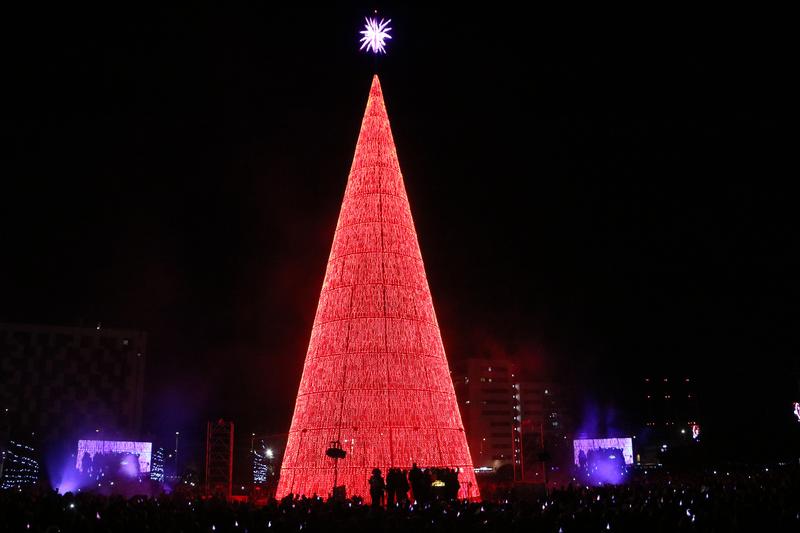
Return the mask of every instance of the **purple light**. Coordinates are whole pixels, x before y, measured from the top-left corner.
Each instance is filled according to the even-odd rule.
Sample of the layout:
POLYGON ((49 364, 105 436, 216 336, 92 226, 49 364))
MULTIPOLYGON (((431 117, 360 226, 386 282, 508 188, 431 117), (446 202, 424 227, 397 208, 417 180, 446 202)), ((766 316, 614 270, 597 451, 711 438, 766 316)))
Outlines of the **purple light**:
POLYGON ((392 37, 388 34, 393 28, 387 27, 391 19, 385 21, 382 18, 379 23, 376 18, 365 18, 366 22, 364 26, 365 30, 361 31, 362 36, 360 40, 361 44, 360 50, 371 51, 376 54, 381 53, 385 53, 386 40, 392 37))

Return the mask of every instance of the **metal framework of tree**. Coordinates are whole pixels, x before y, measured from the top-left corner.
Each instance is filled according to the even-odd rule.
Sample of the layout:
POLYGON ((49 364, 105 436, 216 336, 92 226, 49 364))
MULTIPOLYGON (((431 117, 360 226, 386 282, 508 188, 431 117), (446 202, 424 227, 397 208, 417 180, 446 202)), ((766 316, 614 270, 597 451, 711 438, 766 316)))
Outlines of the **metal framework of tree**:
POLYGON ((479 493, 430 292, 379 81, 374 76, 333 241, 300 384, 277 490, 278 498, 289 493, 326 496, 331 493, 336 475, 338 485, 344 485, 348 496, 368 496, 368 479, 373 468, 410 468, 415 461, 420 467, 459 468, 460 497, 477 498, 479 493), (334 460, 324 454, 333 441, 339 441, 347 454, 334 471, 334 460))

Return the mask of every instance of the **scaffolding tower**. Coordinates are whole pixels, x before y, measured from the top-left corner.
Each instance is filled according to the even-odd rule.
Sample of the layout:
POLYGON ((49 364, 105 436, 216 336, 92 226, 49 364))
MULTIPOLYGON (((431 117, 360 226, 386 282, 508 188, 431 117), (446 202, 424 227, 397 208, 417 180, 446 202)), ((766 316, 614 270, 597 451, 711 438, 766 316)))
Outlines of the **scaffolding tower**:
POLYGON ((208 496, 215 496, 230 500, 232 492, 232 477, 234 434, 234 422, 225 422, 222 418, 215 422, 207 422, 207 429, 205 483, 205 491, 208 496))

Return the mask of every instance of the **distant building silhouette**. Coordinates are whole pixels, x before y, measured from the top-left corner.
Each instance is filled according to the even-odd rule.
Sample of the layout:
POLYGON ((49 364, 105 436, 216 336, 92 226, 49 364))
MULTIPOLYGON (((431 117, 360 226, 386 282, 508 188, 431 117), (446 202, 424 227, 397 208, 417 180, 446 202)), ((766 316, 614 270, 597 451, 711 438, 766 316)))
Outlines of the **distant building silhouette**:
POLYGON ((8 409, 12 435, 25 435, 28 439, 33 432, 38 442, 64 441, 100 430, 100 436, 104 438, 120 435, 130 436, 139 432, 141 426, 145 359, 147 335, 138 331, 91 327, 69 327, 0 323, 0 407, 8 409))
POLYGON ((656 376, 642 378, 642 401, 646 405, 645 426, 660 430, 667 428, 675 428, 679 430, 698 422, 700 417, 698 395, 696 379, 690 376, 660 376, 656 376))
POLYGON ((520 365, 509 359, 469 358, 458 363, 454 375, 454 384, 469 441, 474 467, 495 471, 506 465, 513 466, 515 478, 524 479, 536 478, 544 434, 544 440, 551 453, 555 444, 568 451, 567 433, 571 430, 572 421, 558 384, 550 381, 524 380, 520 365))
POLYGON ((659 374, 653 373, 641 379, 638 391, 644 409, 641 413, 641 438, 638 442, 637 461, 646 464, 657 464, 661 462, 664 454, 703 440, 703 418, 700 411, 699 390, 699 381, 691 375, 659 374))

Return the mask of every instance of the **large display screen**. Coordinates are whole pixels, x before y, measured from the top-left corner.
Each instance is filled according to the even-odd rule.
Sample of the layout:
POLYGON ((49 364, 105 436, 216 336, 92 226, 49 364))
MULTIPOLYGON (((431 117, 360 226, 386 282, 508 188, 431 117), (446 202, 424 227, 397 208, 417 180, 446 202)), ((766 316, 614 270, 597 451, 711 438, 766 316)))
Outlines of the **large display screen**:
POLYGON ((124 456, 129 456, 138 460, 138 472, 142 474, 149 473, 151 466, 152 442, 124 441, 88 440, 79 440, 76 458, 76 469, 82 472, 89 466, 84 464, 84 459, 88 459, 96 463, 101 458, 108 456, 121 456, 124 461, 124 456))
POLYGON ((600 454, 605 459, 609 458, 614 459, 614 454, 621 453, 626 465, 630 465, 634 462, 633 457, 632 438, 626 438, 583 439, 577 439, 573 440, 574 459, 574 465, 582 467, 593 456, 600 454))

